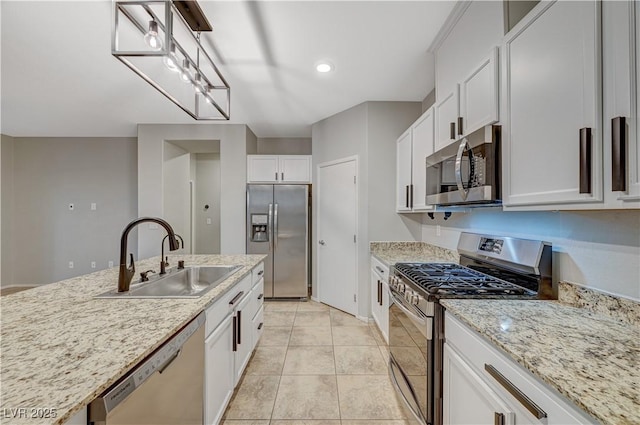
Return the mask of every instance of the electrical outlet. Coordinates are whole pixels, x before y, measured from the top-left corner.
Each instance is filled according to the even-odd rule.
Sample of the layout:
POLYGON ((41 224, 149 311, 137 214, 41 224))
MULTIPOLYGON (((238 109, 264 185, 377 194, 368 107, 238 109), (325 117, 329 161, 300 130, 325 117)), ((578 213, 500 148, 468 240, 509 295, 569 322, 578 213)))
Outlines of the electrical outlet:
POLYGON ((114 262, 113 261, 109 261, 108 263, 108 267, 112 267, 114 266, 114 262))
POLYGON ((69 269, 73 269, 74 267, 74 263, 73 261, 69 261, 68 263, 68 267, 69 269))
POLYGON ((212 223, 212 219, 211 218, 207 218, 206 220, 206 224, 209 225, 213 224, 212 223))
POLYGON ((68 209, 71 211, 73 211, 75 206, 74 205, 73 203, 69 203, 68 205, 68 209))
POLYGON ((95 203, 91 203, 90 205, 90 209, 93 211, 97 210, 97 204, 95 203))
POLYGON ((441 236, 441 227, 440 225, 436 225, 436 236, 441 236))
POLYGON ((149 225, 149 229, 154 230, 159 228, 158 224, 156 223, 150 223, 149 225))
POLYGON ((95 261, 91 261, 91 268, 94 269, 96 268, 96 263, 95 261))

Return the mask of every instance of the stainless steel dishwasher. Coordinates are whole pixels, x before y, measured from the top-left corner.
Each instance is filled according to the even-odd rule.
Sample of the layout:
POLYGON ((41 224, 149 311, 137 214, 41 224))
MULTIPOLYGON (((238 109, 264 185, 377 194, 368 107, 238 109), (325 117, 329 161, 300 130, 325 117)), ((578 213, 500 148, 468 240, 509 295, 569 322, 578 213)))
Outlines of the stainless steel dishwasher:
POLYGON ((88 412, 89 424, 100 425, 203 425, 204 345, 204 332, 205 314, 201 313, 148 357, 118 381, 99 397, 90 403, 88 412))

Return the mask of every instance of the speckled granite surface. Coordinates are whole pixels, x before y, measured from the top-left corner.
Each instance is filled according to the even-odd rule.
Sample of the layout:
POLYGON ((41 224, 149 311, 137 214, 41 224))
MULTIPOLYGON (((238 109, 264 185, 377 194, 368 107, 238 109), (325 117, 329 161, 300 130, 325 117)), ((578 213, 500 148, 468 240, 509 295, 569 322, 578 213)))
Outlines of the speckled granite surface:
POLYGON ((636 326, 640 326, 640 303, 632 300, 613 296, 582 286, 567 282, 559 282, 559 292, 558 299, 561 303, 576 307, 584 308, 594 313, 605 315, 619 321, 631 324, 636 326))
POLYGON ((400 262, 440 262, 459 263, 459 254, 455 251, 450 250, 432 245, 422 242, 370 242, 370 251, 374 256, 387 265, 390 266, 400 262))
POLYGON ((585 309, 568 306, 558 302, 545 301, 491 300, 441 300, 448 312, 458 317, 520 364, 595 418, 604 424, 640 424, 640 329, 605 316, 595 314, 585 309), (506 321, 510 324, 506 329, 503 325, 506 321))
MULTIPOLYGON (((1 321, 0 326, 0 424, 61 424, 86 405, 204 309, 248 274, 254 266, 264 259, 265 255, 199 255, 195 256, 175 256, 186 261, 186 265, 243 265, 241 269, 217 287, 198 299, 93 299, 94 296, 116 287, 118 270, 114 268, 32 289, 0 298, 1 321), (11 410, 21 408, 56 409, 56 417, 45 419, 32 418, 29 409, 24 417, 15 417, 11 410)), ((156 268, 160 257, 136 262, 137 270, 156 268)), ((171 265, 178 262, 170 258, 171 265)))

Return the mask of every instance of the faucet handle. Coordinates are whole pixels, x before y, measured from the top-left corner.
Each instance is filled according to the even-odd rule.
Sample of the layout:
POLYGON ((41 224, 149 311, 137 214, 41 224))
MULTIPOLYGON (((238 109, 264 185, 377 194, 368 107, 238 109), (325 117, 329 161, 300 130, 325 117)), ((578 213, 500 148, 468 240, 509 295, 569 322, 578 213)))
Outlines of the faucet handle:
POLYGON ((140 281, 142 282, 146 282, 149 280, 148 275, 150 273, 157 273, 153 270, 147 270, 147 271, 140 273, 140 281))
POLYGON ((128 267, 128 268, 132 274, 133 273, 135 272, 135 268, 134 257, 132 253, 130 253, 130 264, 128 267))

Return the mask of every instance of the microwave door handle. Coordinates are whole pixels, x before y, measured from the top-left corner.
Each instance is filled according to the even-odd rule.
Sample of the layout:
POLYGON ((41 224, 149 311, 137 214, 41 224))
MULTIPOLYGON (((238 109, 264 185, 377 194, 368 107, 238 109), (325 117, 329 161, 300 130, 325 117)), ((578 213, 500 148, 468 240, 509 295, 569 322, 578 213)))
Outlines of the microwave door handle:
POLYGON ((463 200, 466 200, 468 192, 468 190, 465 190, 462 179, 462 169, 461 171, 462 163, 462 158, 466 149, 468 145, 467 139, 466 138, 461 141, 456 155, 455 166, 455 177, 458 189, 460 193, 463 200))

